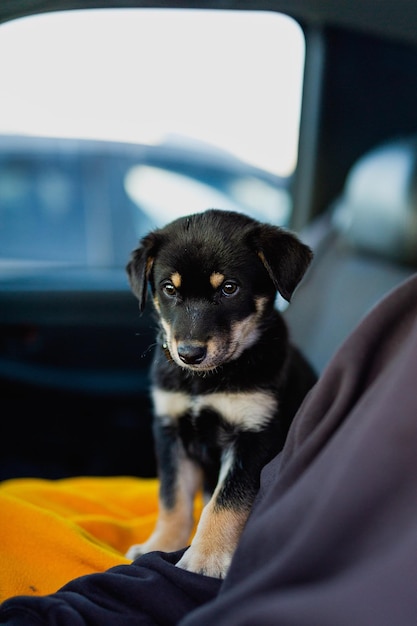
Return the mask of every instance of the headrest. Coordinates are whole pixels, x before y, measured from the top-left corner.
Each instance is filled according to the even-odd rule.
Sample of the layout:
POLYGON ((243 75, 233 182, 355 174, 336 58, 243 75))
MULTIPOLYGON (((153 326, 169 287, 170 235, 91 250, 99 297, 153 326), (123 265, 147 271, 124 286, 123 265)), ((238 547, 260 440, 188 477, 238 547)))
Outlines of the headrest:
POLYGON ((384 256, 386 259, 406 264, 417 265, 417 136, 390 142, 378 147, 360 158, 352 168, 347 178, 342 196, 337 201, 334 214, 334 223, 337 230, 354 246, 362 250, 384 256))

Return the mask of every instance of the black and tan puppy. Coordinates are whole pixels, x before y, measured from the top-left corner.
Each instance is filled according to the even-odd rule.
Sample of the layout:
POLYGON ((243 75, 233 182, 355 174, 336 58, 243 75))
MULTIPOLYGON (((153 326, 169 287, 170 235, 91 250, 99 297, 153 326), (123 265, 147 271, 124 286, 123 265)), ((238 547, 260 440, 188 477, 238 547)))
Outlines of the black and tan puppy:
POLYGON ((153 550, 174 551, 188 545, 193 524, 193 502, 197 491, 203 489, 207 500, 194 538, 177 565, 186 569, 216 577, 224 577, 258 490, 261 469, 282 447, 291 421, 300 403, 315 381, 314 373, 298 351, 290 344, 285 323, 274 307, 277 291, 288 301, 313 257, 311 251, 292 234, 276 227, 260 223, 241 214, 213 209, 177 220, 143 238, 127 266, 131 286, 143 311, 149 284, 160 328, 152 371, 155 438, 160 480, 159 515, 155 531, 146 543, 132 546, 127 554, 131 558, 153 550))

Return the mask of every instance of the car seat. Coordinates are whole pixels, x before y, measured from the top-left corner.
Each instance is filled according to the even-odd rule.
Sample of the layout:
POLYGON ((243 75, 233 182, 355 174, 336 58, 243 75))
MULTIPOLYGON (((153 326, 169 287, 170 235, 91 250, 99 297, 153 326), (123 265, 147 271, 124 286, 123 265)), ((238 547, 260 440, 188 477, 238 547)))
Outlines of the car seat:
POLYGON ((323 216, 314 221, 308 229, 300 234, 302 239, 312 247, 316 256, 285 314, 294 342, 299 345, 319 374, 338 347, 369 309, 386 293, 417 270, 417 137, 395 139, 377 147, 359 159, 349 172, 342 194, 323 216))

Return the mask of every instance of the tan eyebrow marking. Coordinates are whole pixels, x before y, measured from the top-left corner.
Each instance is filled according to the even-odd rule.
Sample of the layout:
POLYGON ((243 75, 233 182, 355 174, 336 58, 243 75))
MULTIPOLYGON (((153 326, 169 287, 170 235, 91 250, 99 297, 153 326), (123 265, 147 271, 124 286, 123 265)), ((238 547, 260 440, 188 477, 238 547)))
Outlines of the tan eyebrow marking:
POLYGON ((219 273, 217 272, 213 272, 210 277, 210 282, 213 288, 217 289, 223 282, 225 278, 224 274, 219 273))
POLYGON ((178 289, 181 285, 182 279, 180 274, 178 273, 180 272, 174 272, 170 277, 174 287, 178 289))

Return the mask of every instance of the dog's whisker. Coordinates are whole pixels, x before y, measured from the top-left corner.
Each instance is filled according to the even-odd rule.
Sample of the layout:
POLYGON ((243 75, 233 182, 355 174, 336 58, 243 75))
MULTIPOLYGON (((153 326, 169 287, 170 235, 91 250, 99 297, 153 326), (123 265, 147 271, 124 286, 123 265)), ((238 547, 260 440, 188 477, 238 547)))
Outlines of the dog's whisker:
POLYGON ((142 358, 146 357, 149 352, 155 348, 158 344, 155 342, 151 344, 141 353, 141 358, 142 358))

